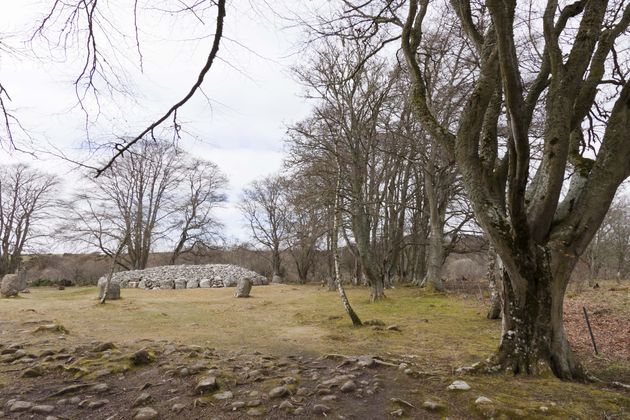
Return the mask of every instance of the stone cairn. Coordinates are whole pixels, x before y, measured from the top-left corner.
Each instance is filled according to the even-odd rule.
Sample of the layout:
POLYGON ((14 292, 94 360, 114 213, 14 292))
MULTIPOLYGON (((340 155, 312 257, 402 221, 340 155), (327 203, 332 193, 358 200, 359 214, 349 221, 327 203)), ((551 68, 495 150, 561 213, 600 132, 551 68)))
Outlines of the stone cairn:
MULTIPOLYGON (((265 285, 269 283, 265 277, 239 266, 227 264, 209 264, 205 265, 178 265, 153 267, 142 270, 125 271, 114 273, 112 280, 123 288, 168 289, 235 287, 240 279, 248 279, 252 285, 265 285)), ((106 276, 99 279, 99 284, 106 282, 106 276)))

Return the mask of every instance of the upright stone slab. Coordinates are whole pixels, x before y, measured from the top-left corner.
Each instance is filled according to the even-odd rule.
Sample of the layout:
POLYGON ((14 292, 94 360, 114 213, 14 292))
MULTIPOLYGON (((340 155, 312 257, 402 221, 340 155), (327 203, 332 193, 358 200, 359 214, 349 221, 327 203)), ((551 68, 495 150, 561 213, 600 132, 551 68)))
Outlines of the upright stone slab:
POLYGON ((20 280, 18 274, 6 274, 2 279, 0 287, 0 296, 5 297, 12 297, 17 296, 21 288, 20 280))
MULTIPOLYGON (((112 300, 117 300, 121 298, 120 291, 120 284, 117 282, 111 281, 108 288, 107 299, 112 300)), ((104 294, 107 281, 106 278, 101 278, 98 282, 98 286, 99 290, 98 295, 98 300, 102 299, 104 294)))
POLYGON ((239 279, 237 284, 235 293, 235 297, 240 298, 244 298, 249 297, 252 285, 251 281, 247 278, 242 278, 240 279, 239 279))

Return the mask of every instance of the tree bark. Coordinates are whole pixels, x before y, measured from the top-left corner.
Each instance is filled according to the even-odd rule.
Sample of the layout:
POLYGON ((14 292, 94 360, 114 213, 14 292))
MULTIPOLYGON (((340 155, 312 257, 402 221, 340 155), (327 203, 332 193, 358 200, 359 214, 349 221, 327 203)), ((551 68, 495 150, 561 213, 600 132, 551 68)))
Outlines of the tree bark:
POLYGON ((540 372, 541 363, 550 367, 556 377, 567 380, 585 380, 586 376, 581 366, 574 356, 563 327, 563 302, 568 279, 575 262, 557 254, 552 255, 548 248, 540 247, 536 252, 516 264, 519 268, 505 266, 502 273, 503 292, 502 331, 501 341, 497 354, 497 362, 504 369, 517 374, 536 374, 540 372))
POLYGON ((498 256, 491 245, 488 254, 488 265, 487 276, 490 292, 490 305, 487 316, 488 319, 498 319, 501 317, 502 303, 499 286, 497 283, 497 270, 498 260, 497 262, 498 256))

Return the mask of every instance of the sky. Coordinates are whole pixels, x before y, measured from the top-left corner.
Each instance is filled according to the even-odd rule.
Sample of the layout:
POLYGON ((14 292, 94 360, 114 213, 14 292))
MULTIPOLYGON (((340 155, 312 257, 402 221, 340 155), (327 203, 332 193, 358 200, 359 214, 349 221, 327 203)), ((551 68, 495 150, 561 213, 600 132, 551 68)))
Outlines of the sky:
MULTIPOLYGON (((137 13, 142 69, 134 34, 132 2, 123 0, 100 1, 98 11, 103 32, 95 34, 105 57, 113 66, 108 76, 116 75, 128 93, 108 95, 106 86, 97 79, 97 87, 101 90, 98 109, 90 95, 84 102, 89 111, 88 131, 84 112, 78 107, 72 82, 80 72, 85 57, 73 52, 86 50, 81 38, 68 37, 68 49, 56 48, 54 42, 61 26, 53 22, 46 33, 47 39, 37 37, 28 42, 37 25, 49 10, 52 1, 36 0, 16 1, 0 0, 0 41, 0 81, 12 97, 8 105, 27 133, 14 128, 17 145, 27 151, 36 151, 35 156, 3 147, 0 151, 0 162, 29 162, 37 168, 58 173, 65 181, 67 191, 85 181, 77 165, 57 157, 59 155, 94 166, 99 160, 91 156, 86 143, 101 144, 121 136, 134 135, 163 113, 189 90, 206 58, 212 41, 216 8, 192 14, 168 12, 163 9, 179 3, 162 0, 143 0, 137 13)), ((249 240, 249 233, 236 205, 243 187, 252 181, 282 170, 283 144, 287 125, 297 122, 308 114, 310 106, 301 96, 302 88, 291 76, 290 70, 303 56, 300 45, 302 34, 278 15, 279 8, 272 11, 268 6, 254 6, 249 1, 239 0, 228 7, 219 57, 202 86, 203 92, 195 96, 178 114, 186 133, 179 145, 194 156, 214 161, 229 178, 228 202, 215 213, 225 226, 225 236, 234 240, 249 240)), ((99 151, 101 158, 111 152, 107 149, 99 151)))

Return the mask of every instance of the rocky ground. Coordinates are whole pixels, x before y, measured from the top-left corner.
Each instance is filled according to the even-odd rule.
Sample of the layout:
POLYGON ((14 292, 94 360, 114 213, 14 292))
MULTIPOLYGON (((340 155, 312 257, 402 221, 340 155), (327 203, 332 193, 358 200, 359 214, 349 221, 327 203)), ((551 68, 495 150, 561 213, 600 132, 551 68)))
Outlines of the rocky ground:
MULTIPOLYGON (((410 415, 423 417, 438 416, 445 406, 440 400, 426 400, 422 406, 417 406, 400 397, 401 385, 406 388, 417 378, 426 374, 415 369, 413 360, 385 360, 369 356, 350 357, 336 354, 317 356, 300 355, 280 357, 258 353, 237 352, 224 354, 212 348, 192 345, 179 345, 167 342, 143 342, 140 349, 120 347, 111 342, 95 342, 70 349, 63 347, 63 334, 51 339, 46 339, 34 345, 13 344, 0 346, 1 373, 14 373, 15 379, 0 397, 1 417, 11 418, 80 419, 88 418, 109 419, 201 418, 234 419, 246 417, 285 418, 308 418, 330 416, 334 418, 384 418, 410 415)), ((61 332, 50 326, 43 326, 55 334, 61 332)))

